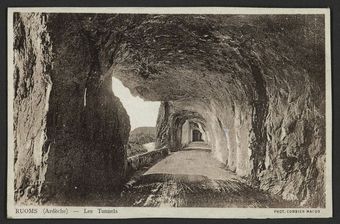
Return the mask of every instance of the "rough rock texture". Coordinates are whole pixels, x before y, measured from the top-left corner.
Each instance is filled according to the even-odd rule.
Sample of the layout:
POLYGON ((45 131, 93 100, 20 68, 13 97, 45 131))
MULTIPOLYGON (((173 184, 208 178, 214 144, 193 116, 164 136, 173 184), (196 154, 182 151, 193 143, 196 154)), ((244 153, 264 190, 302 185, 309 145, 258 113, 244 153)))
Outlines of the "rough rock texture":
POLYGON ((51 61, 51 49, 50 38, 44 26, 43 27, 45 16, 31 14, 33 15, 20 16, 15 13, 14 20, 14 75, 13 80, 14 86, 14 152, 15 156, 14 167, 16 179, 15 180, 15 194, 16 200, 23 200, 32 199, 32 201, 38 200, 37 196, 45 180, 47 153, 44 149, 44 145, 46 140, 46 119, 49 108, 49 96, 51 91, 52 83, 50 75, 51 61))
MULTIPOLYGON (((325 202, 324 189, 325 139, 324 49, 323 16, 317 15, 230 15, 226 16, 180 15, 71 15, 46 15, 49 22, 38 29, 45 29, 51 38, 53 62, 49 75, 52 85, 51 96, 47 96, 48 91, 41 91, 48 100, 49 109, 41 110, 38 116, 44 125, 43 115, 47 113, 46 136, 42 149, 37 145, 37 150, 48 151, 46 178, 53 183, 64 184, 71 189, 77 183, 85 184, 81 170, 77 165, 91 158, 89 172, 104 178, 116 175, 123 166, 123 147, 126 142, 129 127, 125 111, 108 89, 112 74, 123 82, 133 93, 146 99, 162 101, 157 124, 157 146, 168 145, 173 151, 181 148, 181 125, 188 119, 198 119, 205 126, 215 157, 241 176, 249 176, 254 185, 290 200, 297 200, 302 206, 323 207, 325 202), (95 166, 102 155, 110 155, 106 167, 99 168, 95 166), (87 103, 84 107, 84 93, 86 88, 87 103), (107 172, 108 167, 116 172, 107 172), (103 169, 101 174, 97 169, 103 169)), ((27 50, 22 56, 30 59, 20 59, 16 64, 23 64, 25 60, 32 60, 27 50)), ((24 24, 26 35, 37 35, 26 31, 32 28, 24 24)), ((19 75, 30 70, 30 62, 19 75)), ((17 117, 21 119, 30 113, 25 112, 17 117)), ((40 72, 38 76, 41 80, 45 73, 40 72)), ((25 140, 18 148, 20 153, 25 140)), ((40 45, 32 48, 40 51, 40 45)), ((28 41, 34 36, 26 36, 28 41)), ((47 104, 42 103, 41 109, 47 104)))
POLYGON ((111 87, 111 79, 101 80, 101 72, 98 62, 98 54, 91 39, 72 16, 60 17, 49 16, 40 14, 22 14, 15 17, 15 86, 15 128, 16 155, 15 168, 16 180, 15 187, 17 200, 24 203, 49 202, 63 203, 63 200, 73 197, 83 197, 87 194, 111 190, 119 185, 125 171, 126 159, 125 147, 130 129, 128 117, 118 98, 113 95, 111 87))
POLYGON ((114 75, 122 80, 132 91, 148 100, 159 100, 166 101, 160 110, 158 126, 160 143, 168 144, 171 149, 176 150, 180 149, 180 127, 188 117, 196 113, 204 122, 210 135, 215 156, 238 174, 244 176, 250 176, 254 185, 279 195, 288 200, 296 200, 306 206, 324 206, 324 194, 323 175, 325 142, 324 125, 324 52, 323 16, 302 16, 197 16, 148 16, 125 35, 127 52, 120 63, 113 68, 114 75))

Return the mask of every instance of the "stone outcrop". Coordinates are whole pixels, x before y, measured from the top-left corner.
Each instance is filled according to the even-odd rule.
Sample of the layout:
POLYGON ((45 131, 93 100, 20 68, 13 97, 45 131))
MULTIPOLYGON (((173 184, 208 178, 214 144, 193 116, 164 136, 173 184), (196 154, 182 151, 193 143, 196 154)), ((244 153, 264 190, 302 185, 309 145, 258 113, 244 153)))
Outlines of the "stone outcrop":
MULTIPOLYGON (((15 131, 29 119, 39 124, 36 132, 27 129, 29 136, 22 140, 16 139, 16 172, 22 172, 26 169, 36 169, 38 164, 46 164, 41 175, 46 185, 65 186, 71 190, 73 186, 85 187, 96 177, 112 181, 107 186, 112 186, 119 181, 124 169, 124 150, 129 130, 128 118, 122 106, 109 89, 111 74, 120 79, 134 94, 151 101, 162 101, 157 122, 157 147, 167 145, 172 151, 181 148, 181 126, 188 119, 198 119, 204 125, 211 144, 214 156, 237 174, 251 179, 253 185, 289 200, 298 201, 302 205, 315 207, 324 206, 325 123, 324 40, 324 17, 317 15, 279 15, 275 16, 257 15, 213 15, 105 15, 49 14, 45 15, 21 15, 16 25, 16 48, 26 42, 25 51, 16 50, 15 64, 17 68, 15 74, 17 86, 21 89, 16 97, 16 122, 15 131), (32 150, 45 162, 33 160, 33 156, 29 155, 30 166, 21 159, 32 136, 40 136, 45 133, 32 150), (37 115, 33 117, 26 107, 38 98, 35 94, 41 95, 42 100, 34 111, 37 115), (42 80, 39 85, 32 85, 25 77, 33 77, 42 80), (34 71, 41 61, 47 64, 47 71, 34 71), (80 173, 84 169, 91 173, 86 181, 80 173), (32 64, 29 48, 37 55, 32 64), (48 38, 48 42, 35 46, 43 37, 48 38), (105 156, 107 163, 100 162, 100 167, 95 166, 105 156), (30 96, 25 101, 17 97, 30 96), (37 93, 26 90, 37 88, 37 93), (38 32, 28 32, 34 29, 42 30, 38 32), (89 164, 82 168, 85 160, 89 164), (30 24, 26 21, 39 21, 30 24)), ((17 180, 17 190, 36 179, 29 176, 28 181, 17 180)))
POLYGON ((15 194, 16 200, 25 200, 30 199, 34 201, 38 200, 37 196, 45 180, 47 153, 45 148, 47 115, 49 108, 49 98, 52 86, 50 74, 51 64, 51 49, 50 38, 43 24, 45 17, 39 15, 21 16, 15 13, 14 18, 14 70, 13 79, 14 87, 14 106, 13 110, 14 124, 14 150, 15 158, 14 163, 15 177, 15 194), (38 43, 34 40, 40 40, 38 43))
POLYGON ((51 202, 60 203, 73 197, 83 197, 92 193, 110 191, 117 187, 124 176, 126 161, 126 155, 125 148, 130 130, 129 119, 125 110, 119 100, 113 95, 110 83, 111 79, 101 80, 102 74, 98 63, 99 57, 91 38, 82 29, 72 16, 60 17, 49 16, 42 14, 15 14, 15 56, 14 60, 15 70, 15 98, 14 111, 15 121, 14 132, 16 161, 15 166, 16 181, 15 182, 16 198, 19 202, 26 203, 51 202))

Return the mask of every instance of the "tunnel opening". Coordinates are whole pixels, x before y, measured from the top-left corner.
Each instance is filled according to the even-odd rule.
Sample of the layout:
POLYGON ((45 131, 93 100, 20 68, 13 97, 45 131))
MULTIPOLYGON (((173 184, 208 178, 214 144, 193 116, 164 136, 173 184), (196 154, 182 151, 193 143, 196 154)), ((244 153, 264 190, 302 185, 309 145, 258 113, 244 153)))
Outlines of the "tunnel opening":
POLYGON ((195 129, 192 131, 192 142, 203 142, 202 135, 203 134, 199 131, 201 130, 195 129))
POLYGON ((209 144, 209 139, 212 138, 207 135, 209 135, 206 131, 205 129, 206 125, 202 123, 201 124, 202 120, 200 121, 196 118, 197 119, 193 118, 186 120, 183 124, 181 128, 182 129, 181 144, 182 144, 181 148, 184 149, 191 149, 195 148, 198 149, 200 148, 211 149, 211 147, 209 144))
MULTIPOLYGON (((324 195, 325 119, 323 83, 318 81, 324 72, 315 68, 324 68, 324 61, 312 64, 316 61, 304 59, 324 55, 322 45, 307 39, 311 35, 318 35, 316 39, 325 40, 323 35, 314 24, 322 24, 323 18, 314 15, 288 16, 278 15, 271 17, 262 15, 246 16, 234 15, 230 16, 134 15, 49 15, 48 24, 43 14, 22 14, 15 20, 15 40, 17 44, 27 39, 27 45, 18 44, 14 62, 16 67, 15 114, 15 152, 17 156, 15 163, 17 198, 24 200, 31 197, 26 185, 37 189, 32 195, 47 198, 57 198, 61 195, 69 196, 74 192, 116 191, 124 178, 128 161, 126 153, 132 131, 139 127, 153 127, 155 148, 166 148, 185 164, 197 165, 190 162, 193 157, 208 170, 211 164, 217 173, 229 170, 239 177, 251 179, 250 185, 302 204, 324 205, 324 195), (208 143, 211 151, 206 153, 182 150, 198 140, 208 143), (296 21, 297 27, 286 25, 289 20, 296 21), (291 42, 290 34, 302 38, 291 42), (41 45, 37 45, 30 40, 39 38, 41 45), (119 92, 120 88, 129 93, 121 96, 119 92), (199 157, 214 156, 207 161, 199 157), (137 107, 137 105, 146 105, 147 101, 154 105, 137 107), (42 31, 41 35, 35 37, 36 30, 42 31), (30 129, 31 122, 39 128, 30 129), (31 22, 43 29, 32 27, 31 22), (173 32, 179 28, 185 32, 173 32), (304 82, 307 88, 299 88, 304 82), (61 191, 58 186, 66 186, 61 191), (37 105, 33 111, 31 105, 37 105), (225 170, 216 169, 224 166, 225 170)), ((136 158, 137 164, 149 158, 136 158)), ((222 177, 206 172, 213 177, 222 177)))
POLYGON ((132 95, 131 90, 125 86, 119 79, 112 76, 112 90, 122 103, 129 117, 130 124, 131 128, 127 148, 127 157, 129 157, 137 155, 155 150, 156 132, 156 125, 160 103, 161 102, 155 101, 147 101, 137 96, 132 95))

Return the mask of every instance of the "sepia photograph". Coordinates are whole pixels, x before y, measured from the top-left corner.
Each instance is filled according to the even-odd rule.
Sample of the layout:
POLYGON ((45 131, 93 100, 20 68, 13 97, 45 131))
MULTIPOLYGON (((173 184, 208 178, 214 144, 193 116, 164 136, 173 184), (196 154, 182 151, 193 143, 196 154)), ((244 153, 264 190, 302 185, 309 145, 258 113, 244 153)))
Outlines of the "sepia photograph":
POLYGON ((208 218, 289 218, 332 217, 332 149, 331 134, 332 128, 330 48, 330 9, 228 8, 198 8, 8 8, 8 155, 7 212, 9 218, 132 218, 155 217, 208 218))

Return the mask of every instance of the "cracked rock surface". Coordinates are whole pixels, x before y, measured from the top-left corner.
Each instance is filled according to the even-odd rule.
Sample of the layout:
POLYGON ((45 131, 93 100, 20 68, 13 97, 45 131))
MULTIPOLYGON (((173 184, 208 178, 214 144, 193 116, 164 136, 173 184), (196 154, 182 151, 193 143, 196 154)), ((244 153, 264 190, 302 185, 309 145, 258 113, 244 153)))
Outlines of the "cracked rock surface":
POLYGON ((278 15, 274 16, 258 15, 171 15, 45 14, 24 13, 14 15, 14 81, 15 97, 14 112, 16 195, 18 201, 43 201, 61 200, 75 194, 83 195, 87 192, 114 191, 122 181, 126 164, 126 146, 130 129, 129 119, 124 108, 111 89, 111 75, 119 78, 133 93, 147 100, 162 101, 157 122, 157 146, 168 145, 173 151, 180 150, 181 125, 189 118, 199 120, 205 126, 211 142, 214 157, 240 176, 249 178, 254 186, 291 201, 298 201, 302 206, 323 207, 325 202, 324 176, 325 154, 325 120, 324 43, 324 18, 319 15, 278 15))

